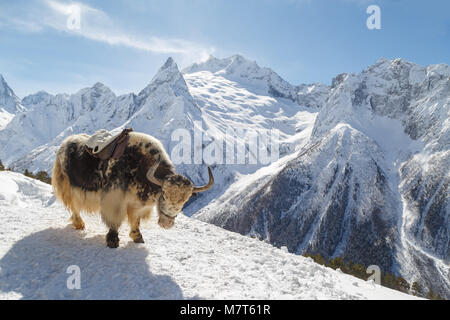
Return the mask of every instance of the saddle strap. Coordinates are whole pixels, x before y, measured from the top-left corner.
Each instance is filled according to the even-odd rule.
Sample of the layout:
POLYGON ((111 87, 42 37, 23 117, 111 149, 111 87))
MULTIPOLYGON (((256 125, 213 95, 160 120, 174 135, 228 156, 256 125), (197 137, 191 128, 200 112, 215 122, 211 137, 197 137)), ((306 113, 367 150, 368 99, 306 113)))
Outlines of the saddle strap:
POLYGON ((119 136, 99 152, 94 154, 90 148, 86 147, 86 151, 92 156, 100 159, 104 161, 112 158, 116 160, 120 158, 124 152, 128 142, 129 138, 129 132, 134 130, 131 128, 127 128, 122 131, 119 136))
MULTIPOLYGON (((128 136, 129 131, 127 131, 124 135, 123 137, 119 136, 119 139, 116 145, 112 154, 112 158, 116 160, 120 158, 124 152, 127 145, 129 138, 129 134, 128 136)), ((125 129, 128 130, 130 129, 125 129)))

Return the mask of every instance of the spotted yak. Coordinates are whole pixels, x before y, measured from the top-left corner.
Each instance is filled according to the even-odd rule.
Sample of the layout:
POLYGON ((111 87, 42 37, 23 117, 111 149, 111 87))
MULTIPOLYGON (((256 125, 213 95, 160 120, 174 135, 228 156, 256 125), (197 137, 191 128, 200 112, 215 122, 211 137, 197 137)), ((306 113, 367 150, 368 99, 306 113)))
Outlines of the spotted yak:
POLYGON ((106 238, 107 247, 116 248, 119 244, 118 229, 127 216, 130 227, 130 237, 137 243, 144 243, 140 230, 140 219, 149 217, 153 209, 156 208, 159 225, 164 228, 171 228, 177 215, 191 196, 211 188, 214 182, 211 170, 208 167, 209 181, 205 186, 197 187, 187 178, 176 173, 174 167, 162 145, 156 138, 142 133, 131 132, 124 152, 119 159, 102 160, 94 157, 87 152, 85 145, 90 136, 83 134, 73 135, 65 139, 57 153, 52 176, 52 183, 55 195, 71 212, 71 221, 76 229, 84 229, 85 225, 79 212, 95 213, 100 212, 103 221, 109 228, 106 238))

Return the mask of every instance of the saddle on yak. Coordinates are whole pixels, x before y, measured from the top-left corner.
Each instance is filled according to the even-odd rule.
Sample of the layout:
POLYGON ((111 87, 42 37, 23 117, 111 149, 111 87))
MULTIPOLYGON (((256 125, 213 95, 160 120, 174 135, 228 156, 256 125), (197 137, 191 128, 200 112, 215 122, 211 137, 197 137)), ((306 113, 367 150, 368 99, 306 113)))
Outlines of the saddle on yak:
POLYGON ((108 160, 112 158, 117 160, 121 157, 127 145, 129 138, 129 132, 134 130, 131 128, 125 128, 121 133, 114 135, 108 131, 104 129, 98 131, 91 136, 86 143, 85 146, 86 151, 91 155, 102 160, 108 160))

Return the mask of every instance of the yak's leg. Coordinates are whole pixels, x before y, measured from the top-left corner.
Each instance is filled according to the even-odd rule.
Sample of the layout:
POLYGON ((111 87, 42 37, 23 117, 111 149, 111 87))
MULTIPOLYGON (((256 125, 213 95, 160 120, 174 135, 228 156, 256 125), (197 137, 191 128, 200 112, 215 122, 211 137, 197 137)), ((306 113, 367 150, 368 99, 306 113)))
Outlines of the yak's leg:
POLYGON ((139 227, 140 229, 140 217, 136 215, 136 210, 133 210, 135 209, 129 207, 127 211, 128 216, 128 220, 130 227, 130 234, 129 234, 132 240, 136 243, 144 243, 144 241, 141 233, 139 227))
POLYGON ((79 230, 84 230, 85 228, 85 224, 80 215, 79 211, 77 210, 71 209, 72 215, 70 219, 74 227, 79 230))
POLYGON ((114 228, 110 228, 106 236, 106 242, 108 247, 111 248, 116 248, 119 246, 119 242, 120 240, 118 236, 118 231, 113 229, 114 228))
POLYGON ((119 242, 118 231, 122 222, 126 215, 126 211, 122 192, 118 190, 115 190, 108 193, 102 198, 101 203, 101 214, 102 220, 110 229, 106 237, 107 246, 111 248, 116 248, 119 246, 119 242))

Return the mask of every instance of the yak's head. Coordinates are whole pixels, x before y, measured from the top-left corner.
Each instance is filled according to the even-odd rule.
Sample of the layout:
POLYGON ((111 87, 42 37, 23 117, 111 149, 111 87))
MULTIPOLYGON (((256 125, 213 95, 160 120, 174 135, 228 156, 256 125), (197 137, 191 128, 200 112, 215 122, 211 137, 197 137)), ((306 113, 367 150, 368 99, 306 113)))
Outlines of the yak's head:
POLYGON ((161 187, 162 191, 159 201, 157 204, 159 213, 159 217, 158 224, 164 228, 170 228, 174 225, 174 221, 177 215, 191 196, 209 189, 213 186, 214 180, 211 169, 208 166, 209 180, 205 186, 195 186, 192 181, 185 177, 176 173, 168 175, 165 179, 159 179, 154 175, 160 161, 158 161, 150 167, 147 173, 147 177, 149 181, 161 187))

